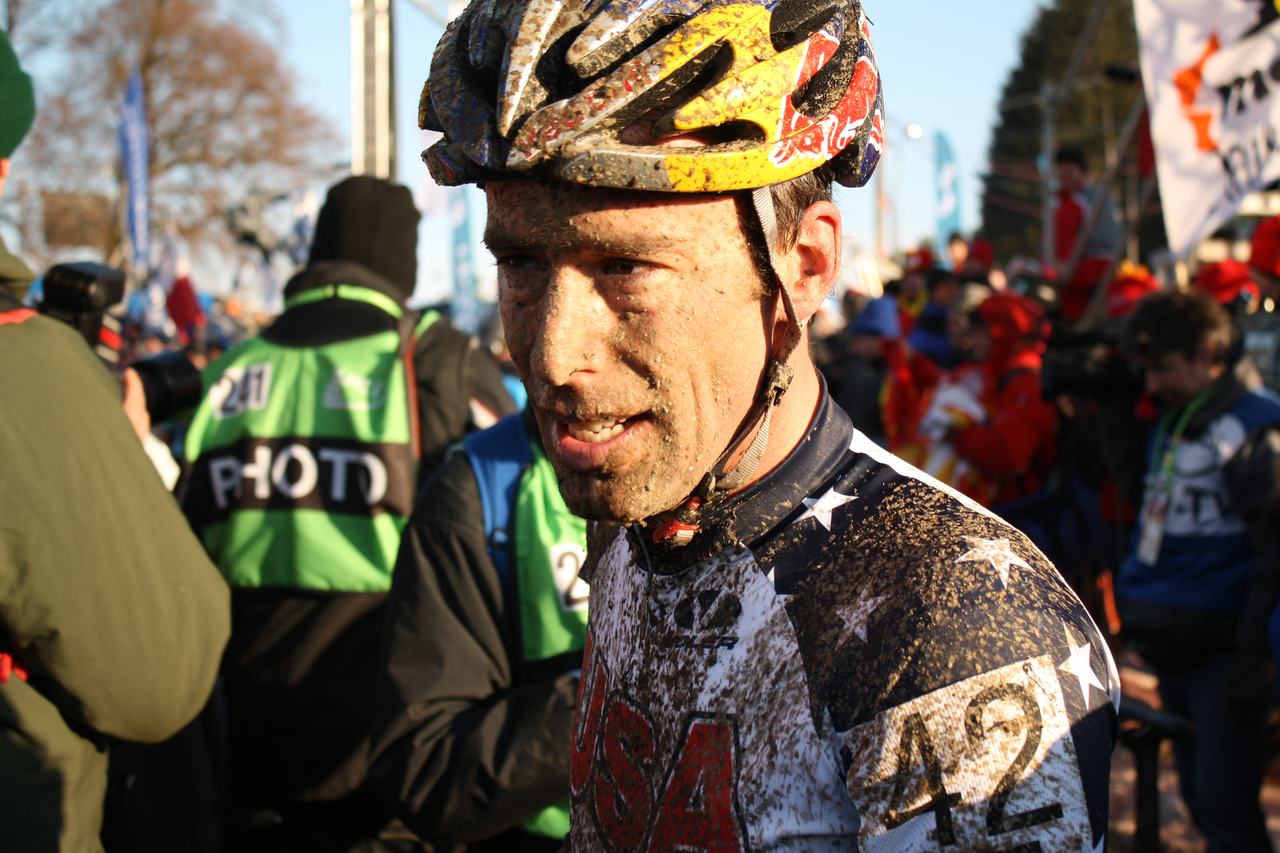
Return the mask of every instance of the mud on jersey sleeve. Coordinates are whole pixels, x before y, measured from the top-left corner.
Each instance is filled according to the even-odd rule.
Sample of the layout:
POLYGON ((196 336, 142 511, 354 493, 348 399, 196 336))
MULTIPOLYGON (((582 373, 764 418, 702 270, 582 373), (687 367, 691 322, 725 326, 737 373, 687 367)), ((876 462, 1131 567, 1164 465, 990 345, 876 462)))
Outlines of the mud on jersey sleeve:
POLYGON ((931 484, 895 470, 901 462, 861 456, 831 489, 805 503, 829 510, 829 525, 794 523, 773 556, 778 592, 785 597, 805 667, 815 714, 829 714, 849 792, 859 813, 859 846, 865 851, 960 850, 1102 850, 1107 819, 1109 763, 1114 743, 1118 681, 1105 643, 1081 604, 1044 557, 1024 536, 998 519, 931 484))

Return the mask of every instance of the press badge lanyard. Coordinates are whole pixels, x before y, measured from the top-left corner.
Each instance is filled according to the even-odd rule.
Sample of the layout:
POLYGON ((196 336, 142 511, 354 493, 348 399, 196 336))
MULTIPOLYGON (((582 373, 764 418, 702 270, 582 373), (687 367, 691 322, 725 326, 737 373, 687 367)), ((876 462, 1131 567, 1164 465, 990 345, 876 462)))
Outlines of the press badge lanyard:
MULTIPOLYGON (((1148 565, 1155 565, 1158 559, 1163 538, 1166 518, 1172 496, 1178 453, 1184 432, 1191 418, 1208 398, 1212 389, 1207 389, 1199 394, 1184 408, 1173 429, 1160 461, 1159 471, 1153 484, 1154 490, 1144 512, 1137 556, 1140 561, 1148 565)), ((1155 468, 1169 423, 1174 413, 1170 412, 1163 417, 1158 424, 1152 451, 1151 468, 1155 468)))

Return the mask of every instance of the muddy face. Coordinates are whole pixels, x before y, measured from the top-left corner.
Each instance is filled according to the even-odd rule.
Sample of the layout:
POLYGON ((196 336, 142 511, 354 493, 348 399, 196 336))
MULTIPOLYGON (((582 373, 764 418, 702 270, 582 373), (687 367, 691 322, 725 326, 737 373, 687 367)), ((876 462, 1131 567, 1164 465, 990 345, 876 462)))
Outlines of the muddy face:
POLYGON ((512 357, 529 391, 531 405, 569 508, 583 517, 617 521, 639 520, 679 505, 714 464, 750 408, 766 357, 764 305, 732 197, 676 196, 505 180, 486 186, 489 213, 485 239, 498 264, 501 313, 512 357))

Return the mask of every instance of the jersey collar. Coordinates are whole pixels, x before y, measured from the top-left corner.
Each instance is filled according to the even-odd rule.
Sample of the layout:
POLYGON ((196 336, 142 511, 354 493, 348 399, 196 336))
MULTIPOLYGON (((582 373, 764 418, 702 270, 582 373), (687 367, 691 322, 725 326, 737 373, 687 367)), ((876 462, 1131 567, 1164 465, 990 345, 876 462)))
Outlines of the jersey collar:
POLYGON ((816 491, 840 471, 853 437, 852 423, 843 410, 833 404, 824 387, 820 402, 805 436, 778 467, 748 488, 708 509, 702 519, 702 530, 690 544, 681 548, 651 547, 655 571, 666 574, 676 572, 721 553, 743 546, 751 547, 772 532, 800 506, 803 499, 816 491))

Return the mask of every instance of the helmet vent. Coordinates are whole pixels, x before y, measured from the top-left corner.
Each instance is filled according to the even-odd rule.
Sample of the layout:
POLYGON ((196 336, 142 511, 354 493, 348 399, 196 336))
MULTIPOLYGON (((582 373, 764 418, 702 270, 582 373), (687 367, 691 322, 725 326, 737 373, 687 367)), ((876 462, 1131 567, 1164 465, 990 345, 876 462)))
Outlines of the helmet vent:
POLYGON ((567 60, 567 56, 585 25, 578 25, 562 33, 547 45, 537 64, 536 76, 548 95, 548 101, 552 102, 572 96, 583 89, 587 81, 574 70, 567 60))
POLYGON ((722 41, 706 49, 656 88, 654 92, 655 99, 663 105, 662 113, 654 125, 654 133, 660 138, 676 132, 672 122, 678 110, 701 93, 718 83, 733 67, 733 47, 722 41))
MULTIPOLYGON (((832 2, 832 0, 781 0, 775 8, 771 20, 771 40, 775 49, 780 52, 803 41, 822 29, 830 22, 842 6, 856 6, 851 2, 832 2)), ((856 15, 850 15, 847 20, 856 20, 856 15)))
POLYGON ((643 19, 644 27, 620 33, 609 42, 588 54, 582 54, 582 50, 569 47, 568 61, 585 82, 598 77, 606 77, 633 56, 643 53, 679 29, 685 21, 672 15, 662 15, 643 19))
POLYGON ((645 104, 654 103, 662 105, 651 109, 638 121, 627 129, 633 137, 637 128, 648 128, 646 143, 655 144, 663 138, 674 133, 673 118, 678 109, 723 78, 732 66, 733 55, 731 45, 719 41, 688 62, 669 77, 654 87, 645 99, 645 104))
POLYGON ((501 80, 501 57, 506 45, 506 34, 501 29, 486 26, 480 22, 476 22, 473 29, 469 32, 478 51, 482 50, 491 55, 483 56, 482 61, 474 66, 471 71, 472 78, 478 91, 486 94, 491 98, 495 97, 500 88, 501 80), (478 34, 483 29, 483 35, 478 34))
POLYGON ((792 104, 805 115, 822 116, 831 111, 847 93, 854 70, 860 54, 861 37, 843 41, 829 62, 805 85, 792 94, 792 104))
MULTIPOLYGON (((575 69, 584 79, 605 76, 621 64, 662 40, 678 29, 684 21, 682 16, 658 14, 651 14, 641 18, 626 29, 613 35, 608 41, 588 52, 580 45, 569 50, 568 59, 575 69)), ((590 34, 599 24, 587 24, 586 33, 590 34)))

